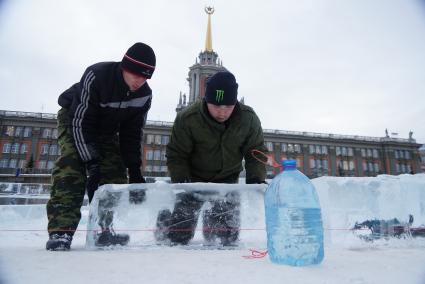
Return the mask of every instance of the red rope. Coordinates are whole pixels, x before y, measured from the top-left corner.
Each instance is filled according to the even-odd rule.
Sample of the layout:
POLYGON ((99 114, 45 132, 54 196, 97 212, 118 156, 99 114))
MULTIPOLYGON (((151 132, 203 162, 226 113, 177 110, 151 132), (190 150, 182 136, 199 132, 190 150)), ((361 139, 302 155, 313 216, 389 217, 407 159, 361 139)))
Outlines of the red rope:
MULTIPOLYGON (((115 232, 149 232, 160 231, 162 230, 154 228, 136 229, 125 229, 121 228, 119 229, 114 229, 115 232)), ((16 229, 0 228, 0 232, 39 232, 48 231, 45 229, 16 229)), ((195 231, 217 232, 224 231, 233 231, 236 229, 222 228, 204 228, 200 229, 195 229, 195 231)), ((365 228, 354 229, 350 228, 348 229, 346 228, 323 228, 324 230, 333 231, 331 230, 338 231, 367 231, 371 229, 365 228)), ((61 232, 80 232, 97 231, 101 231, 100 227, 99 229, 88 230, 80 229, 76 230, 72 230, 60 229, 61 232)), ((239 228, 238 231, 265 231, 265 228, 239 228)), ((168 231, 183 232, 188 231, 192 231, 192 228, 185 228, 177 229, 169 228, 168 231)), ((413 229, 420 229, 418 228, 410 228, 413 229)))
POLYGON ((255 159, 261 163, 277 168, 283 169, 282 165, 277 162, 271 154, 267 154, 259 150, 255 149, 253 149, 252 151, 251 149, 251 154, 253 157, 255 159), (256 156, 257 153, 258 155, 259 153, 260 157, 256 156), (260 158, 265 158, 265 161, 260 158))
POLYGON ((252 259, 261 258, 265 257, 268 253, 267 249, 266 251, 261 251, 250 249, 249 249, 251 253, 251 255, 242 256, 243 258, 248 259, 252 259))

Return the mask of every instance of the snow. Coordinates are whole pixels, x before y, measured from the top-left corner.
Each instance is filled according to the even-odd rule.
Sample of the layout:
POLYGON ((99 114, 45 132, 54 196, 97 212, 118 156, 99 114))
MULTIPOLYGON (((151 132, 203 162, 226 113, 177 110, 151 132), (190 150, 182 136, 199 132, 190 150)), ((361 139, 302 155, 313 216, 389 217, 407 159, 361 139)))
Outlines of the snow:
MULTIPOLYGON (((141 205, 128 204, 124 201, 117 206, 116 226, 127 229, 132 238, 128 247, 111 249, 97 250, 86 246, 86 233, 90 211, 88 207, 81 208, 83 215, 70 252, 51 252, 45 250, 47 220, 44 205, 0 205, 0 283, 141 283, 271 283, 348 283, 352 284, 369 283, 384 283, 425 284, 425 239, 392 239, 366 243, 358 238, 349 230, 355 223, 374 218, 381 219, 397 218, 404 223, 410 213, 415 217, 413 227, 425 226, 425 174, 416 175, 382 176, 371 178, 347 178, 325 177, 312 180, 320 196, 325 232, 325 259, 319 266, 293 267, 274 264, 267 257, 248 259, 243 257, 250 254, 250 249, 266 251, 263 201, 260 186, 228 185, 219 190, 240 190, 242 194, 242 217, 241 247, 231 250, 217 249, 213 250, 202 248, 202 233, 198 230, 190 247, 153 246, 152 228, 157 210, 172 204, 177 185, 169 185, 160 182, 148 185, 146 202, 141 205)), ((100 189, 96 196, 100 198, 104 192, 118 190, 126 193, 131 186, 110 185, 100 189)), ((217 188, 216 185, 198 184, 196 188, 217 188)), ((185 185, 187 191, 194 185, 185 185)))

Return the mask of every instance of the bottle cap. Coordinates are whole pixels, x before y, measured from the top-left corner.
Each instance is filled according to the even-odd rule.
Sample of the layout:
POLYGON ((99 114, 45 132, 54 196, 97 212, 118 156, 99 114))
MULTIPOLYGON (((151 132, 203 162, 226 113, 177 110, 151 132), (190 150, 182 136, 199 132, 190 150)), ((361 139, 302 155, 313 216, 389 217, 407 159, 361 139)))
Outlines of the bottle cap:
POLYGON ((283 160, 282 163, 282 165, 284 169, 287 168, 296 168, 296 160, 283 160))

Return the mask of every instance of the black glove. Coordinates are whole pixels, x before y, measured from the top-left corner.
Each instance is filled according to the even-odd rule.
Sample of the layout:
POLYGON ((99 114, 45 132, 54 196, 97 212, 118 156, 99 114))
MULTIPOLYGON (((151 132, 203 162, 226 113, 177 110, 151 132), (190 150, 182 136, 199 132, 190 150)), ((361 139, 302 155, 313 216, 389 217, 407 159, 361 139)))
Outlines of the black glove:
POLYGON ((266 181, 262 180, 262 181, 257 178, 253 178, 249 179, 246 179, 246 184, 269 184, 266 181))
POLYGON ((142 177, 141 171, 139 167, 132 167, 128 169, 129 181, 130 185, 132 183, 146 183, 146 181, 143 176, 142 177))
POLYGON ((99 184, 101 178, 100 167, 97 161, 88 161, 90 162, 86 163, 86 168, 88 176, 87 180, 86 185, 87 194, 89 199, 89 203, 90 203, 93 197, 95 192, 98 188, 99 184))

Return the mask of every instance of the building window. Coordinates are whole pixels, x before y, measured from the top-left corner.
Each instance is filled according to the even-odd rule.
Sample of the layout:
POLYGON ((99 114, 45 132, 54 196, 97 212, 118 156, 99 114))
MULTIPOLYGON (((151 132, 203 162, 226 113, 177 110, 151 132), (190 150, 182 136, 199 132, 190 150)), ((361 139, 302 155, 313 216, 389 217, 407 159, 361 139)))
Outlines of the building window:
POLYGON ((49 146, 48 144, 42 144, 41 147, 41 155, 45 155, 48 154, 49 146))
POLYGON ((367 172, 368 170, 367 166, 367 162, 363 161, 363 171, 367 172))
POLYGON ((16 127, 15 132, 15 137, 21 137, 23 132, 23 127, 16 127))
POLYGON ((51 145, 49 151, 49 155, 57 155, 57 149, 58 149, 57 145, 51 145))
POLYGON ((28 145, 24 143, 21 145, 20 152, 22 154, 24 154, 28 152, 28 145))
POLYGON ((367 149, 367 157, 372 157, 372 153, 371 149, 367 149))
POLYGON ((287 144, 285 143, 281 143, 281 152, 287 152, 287 144))
POLYGON ((327 146, 323 145, 322 145, 321 149, 322 147, 322 154, 327 155, 328 153, 328 151, 327 146))
POLYGON ((145 167, 145 171, 148 172, 152 172, 152 166, 150 165, 146 165, 145 167))
POLYGON ((273 151, 273 143, 268 141, 264 143, 266 144, 265 145, 268 151, 271 152, 273 151))
POLYGON ((316 155, 317 154, 321 154, 321 146, 320 145, 316 145, 315 148, 316 155))
POLYGON ((18 167, 21 168, 25 168, 26 166, 26 160, 22 159, 23 160, 19 160, 18 167))
POLYGON ((343 156, 347 156, 347 148, 346 147, 342 147, 341 152, 343 156))
POLYGON ((14 126, 6 126, 6 130, 5 135, 8 136, 12 137, 13 136, 15 131, 13 130, 15 130, 14 126))
POLYGON ((167 135, 163 135, 161 138, 161 144, 163 145, 167 145, 169 142, 169 136, 167 135))
POLYGON ((45 169, 46 167, 46 161, 44 160, 39 160, 38 163, 38 169, 45 169))
POLYGON ((301 153, 301 145, 299 144, 294 144, 294 149, 296 153, 301 153))
POLYGON ((378 163, 374 163, 374 169, 375 173, 378 173, 379 171, 379 164, 378 163))
POLYGON ((405 164, 403 164, 401 165, 402 173, 405 173, 406 172, 406 168, 405 164))
POLYGON ((363 147, 361 150, 361 155, 362 157, 366 157, 366 151, 363 147))
POLYGON ((347 152, 348 156, 353 156, 353 148, 349 147, 351 148, 348 148, 347 150, 348 154, 347 152))
POLYGON ((146 143, 149 144, 153 144, 154 140, 154 135, 150 134, 148 134, 146 139, 146 143))
POLYGON ((409 163, 407 166, 407 171, 408 173, 412 173, 411 167, 409 163))
POLYGON ((151 150, 147 150, 146 153, 146 160, 153 160, 153 151, 151 150))
POLYGON ((30 127, 25 127, 23 136, 26 137, 31 137, 32 132, 32 128, 30 127))
POLYGON ((316 164, 314 159, 310 159, 310 168, 313 169, 315 168, 316 164))
POLYGON ((288 144, 288 150, 287 148, 288 152, 293 153, 294 151, 294 145, 292 144, 288 144))
POLYGON ((328 169, 328 160, 324 160, 322 161, 323 163, 323 169, 327 171, 328 169))
POLYGON ((399 154, 398 150, 396 150, 394 151, 395 157, 395 159, 398 159, 399 158, 399 154))
POLYGON ((343 168, 344 170, 348 170, 349 169, 348 165, 348 161, 343 161, 343 168))
POLYGON ((310 154, 314 154, 315 152, 315 146, 313 145, 309 145, 309 152, 310 154))
POLYGON ((47 164, 47 169, 51 170, 54 166, 54 161, 48 161, 47 164))
POLYGON ((57 130, 56 128, 52 130, 52 137, 53 139, 57 139, 58 137, 58 128, 57 130))
POLYGON ((42 134, 42 138, 51 138, 51 132, 52 132, 50 128, 44 128, 42 134))
POLYGON ((166 161, 166 151, 164 150, 162 151, 161 152, 161 159, 162 161, 166 161))
POLYGON ((373 165, 370 161, 368 164, 368 170, 369 172, 373 172, 373 165))
POLYGON ((9 163, 9 160, 7 159, 1 159, 0 162, 0 168, 7 168, 9 163))
POLYGON ((353 171, 355 169, 354 164, 354 162, 350 160, 349 163, 349 170, 353 171))
POLYGON ((153 166, 153 172, 160 172, 160 166, 153 166))
POLYGON ((341 148, 340 147, 336 147, 336 154, 337 156, 341 155, 341 148))
POLYGON ((155 150, 154 153, 154 160, 158 161, 159 160, 161 159, 161 151, 159 150, 155 150))
POLYGON ((3 153, 10 153, 11 148, 11 144, 9 143, 7 143, 3 145, 3 153))
POLYGON ((397 162, 396 164, 396 172, 399 173, 400 173, 400 166, 397 162))
POLYGON ((377 149, 373 149, 373 158, 378 158, 379 154, 378 155, 378 150, 377 149))
POLYGON ((168 170, 167 166, 161 166, 161 172, 165 172, 165 174, 168 170))
POLYGON ((17 154, 19 153, 19 149, 20 145, 19 143, 13 143, 11 149, 11 153, 13 154, 17 154))
POLYGON ((161 135, 155 135, 155 144, 157 145, 161 145, 161 135))
POLYGON ((319 171, 320 170, 322 166, 321 164, 321 160, 317 160, 315 161, 316 167, 319 171))
POLYGON ((9 163, 9 168, 16 168, 17 164, 17 160, 15 159, 11 159, 9 163))
MULTIPOLYGON (((405 151, 405 157, 406 159, 410 159, 411 157, 410 156, 410 152, 409 151, 405 151)), ((409 171, 410 173, 410 170, 409 171)))
POLYGON ((399 158, 404 159, 404 151, 400 150, 399 153, 399 158))

